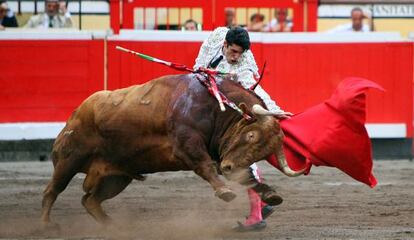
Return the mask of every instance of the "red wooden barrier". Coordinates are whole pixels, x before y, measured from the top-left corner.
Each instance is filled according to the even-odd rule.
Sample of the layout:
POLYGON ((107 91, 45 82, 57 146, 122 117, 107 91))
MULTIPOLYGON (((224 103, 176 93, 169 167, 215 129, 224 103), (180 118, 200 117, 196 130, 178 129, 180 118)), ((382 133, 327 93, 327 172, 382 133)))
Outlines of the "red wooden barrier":
MULTIPOLYGON (((251 47, 260 68, 265 59, 268 64, 262 85, 282 108, 294 112, 299 112, 328 98, 337 85, 344 77, 351 76, 364 77, 380 84, 387 90, 386 94, 373 91, 369 95, 367 121, 371 123, 404 123, 407 127, 407 137, 413 137, 413 78, 414 45, 410 43, 306 43, 299 44, 256 43, 251 47)), ((103 40, 22 40, 16 41, 2 40, 0 46, 0 55, 5 56, 2 61, 0 79, 0 122, 30 122, 65 121, 79 104, 92 93, 103 88, 104 61, 103 40)), ((108 89, 114 89, 145 82, 162 75, 180 73, 163 66, 149 62, 115 50, 115 46, 119 45, 167 60, 186 64, 192 66, 199 50, 201 42, 178 42, 168 41, 158 42, 109 40, 108 45, 108 89)))
POLYGON ((57 121, 65 121, 79 104, 92 93, 103 88, 103 55, 103 40, 76 40, 72 41, 60 40, 2 40, 0 46, 0 54, 2 58, 0 80, 0 122, 34 122, 57 121))

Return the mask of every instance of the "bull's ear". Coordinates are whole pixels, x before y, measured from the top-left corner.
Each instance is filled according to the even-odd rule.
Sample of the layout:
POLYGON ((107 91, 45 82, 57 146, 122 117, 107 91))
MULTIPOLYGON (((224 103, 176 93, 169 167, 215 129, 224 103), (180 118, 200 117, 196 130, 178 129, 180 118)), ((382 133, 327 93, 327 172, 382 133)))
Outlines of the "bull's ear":
POLYGON ((253 114, 244 102, 243 102, 239 104, 239 108, 241 109, 243 113, 249 116, 250 118, 248 119, 244 118, 250 122, 252 122, 256 121, 255 115, 253 114))

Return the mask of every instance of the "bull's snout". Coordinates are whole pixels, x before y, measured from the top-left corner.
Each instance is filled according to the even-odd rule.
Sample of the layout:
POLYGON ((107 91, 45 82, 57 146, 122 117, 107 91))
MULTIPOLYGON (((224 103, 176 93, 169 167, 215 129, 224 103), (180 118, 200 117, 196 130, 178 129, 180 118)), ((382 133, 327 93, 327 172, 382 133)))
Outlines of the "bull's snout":
POLYGON ((231 173, 234 168, 234 164, 230 162, 222 162, 220 167, 222 172, 225 174, 227 174, 231 173))

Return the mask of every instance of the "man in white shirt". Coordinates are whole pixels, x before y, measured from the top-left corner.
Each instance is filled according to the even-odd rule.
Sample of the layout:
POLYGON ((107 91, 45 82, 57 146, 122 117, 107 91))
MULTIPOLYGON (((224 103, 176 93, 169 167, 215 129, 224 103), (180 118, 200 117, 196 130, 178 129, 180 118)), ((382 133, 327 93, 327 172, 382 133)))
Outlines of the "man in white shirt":
POLYGON ((293 23, 289 20, 288 19, 288 9, 284 8, 276 8, 274 13, 274 17, 264 29, 264 31, 273 32, 291 32, 293 27, 293 23))
MULTIPOLYGON (((248 88, 256 83, 254 77, 259 77, 257 66, 250 48, 250 39, 247 31, 240 27, 232 27, 231 29, 224 27, 219 27, 212 32, 208 38, 203 43, 193 68, 196 69, 202 67, 215 69, 223 72, 227 72, 235 74, 237 80, 243 87, 248 88)), ((234 230, 244 231, 260 229, 266 227, 266 223, 263 219, 270 215, 274 211, 271 207, 266 205, 262 208, 263 204, 260 198, 254 190, 248 188, 248 192, 251 209, 249 216, 244 223, 240 223, 234 230)), ((255 90, 256 94, 264 101, 269 111, 276 113, 278 119, 289 118, 292 114, 281 110, 265 91, 258 85, 255 90)), ((259 170, 256 164, 252 164, 250 168, 252 176, 260 182, 259 170)))
POLYGON ((66 8, 66 4, 64 1, 54 0, 45 0, 45 13, 40 14, 32 16, 24 27, 27 28, 40 28, 44 29, 53 28, 71 28, 73 24, 70 13, 66 8))
POLYGON ((361 8, 357 7, 351 10, 351 23, 340 25, 333 29, 328 32, 334 33, 343 32, 367 32, 371 31, 370 27, 371 23, 371 18, 366 15, 361 8), (363 19, 368 19, 369 25, 365 24, 363 24, 363 19))

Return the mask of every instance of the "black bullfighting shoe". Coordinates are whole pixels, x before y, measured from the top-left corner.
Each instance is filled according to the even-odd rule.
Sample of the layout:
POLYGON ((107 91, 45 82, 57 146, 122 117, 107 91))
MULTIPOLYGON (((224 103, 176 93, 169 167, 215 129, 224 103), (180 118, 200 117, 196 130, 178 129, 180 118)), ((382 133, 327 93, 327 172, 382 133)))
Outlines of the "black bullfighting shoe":
POLYGON ((277 193, 272 187, 264 183, 262 183, 258 181, 253 173, 253 170, 250 168, 249 175, 244 181, 240 182, 240 184, 249 186, 253 186, 250 188, 253 189, 260 197, 263 202, 271 206, 275 206, 281 204, 283 201, 282 197, 279 195, 277 193))
POLYGON ((267 225, 265 221, 263 219, 262 221, 249 225, 244 224, 238 221, 236 226, 232 228, 234 231, 241 232, 258 231, 262 230, 262 229, 266 228, 267 225))
POLYGON ((262 183, 257 183, 256 186, 252 187, 252 188, 260 197, 262 201, 271 206, 275 206, 281 204, 283 201, 282 197, 277 194, 275 190, 266 184, 262 183))

